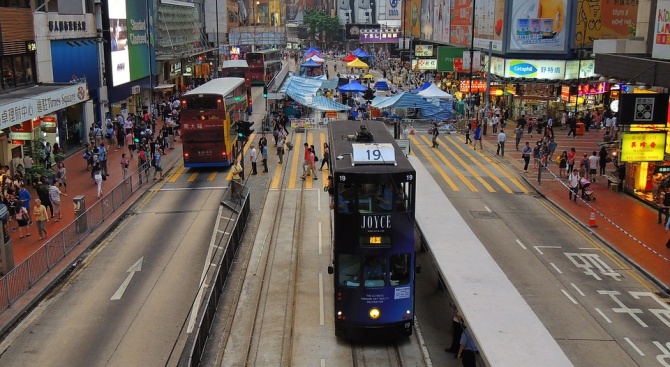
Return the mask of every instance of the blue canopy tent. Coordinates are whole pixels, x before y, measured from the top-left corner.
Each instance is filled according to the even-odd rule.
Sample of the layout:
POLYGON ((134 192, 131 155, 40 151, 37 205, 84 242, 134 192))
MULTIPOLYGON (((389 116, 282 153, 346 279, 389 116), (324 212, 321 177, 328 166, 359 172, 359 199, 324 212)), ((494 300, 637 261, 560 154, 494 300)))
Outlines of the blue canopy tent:
POLYGON ((434 104, 428 102, 420 96, 406 92, 402 92, 395 95, 382 100, 375 99, 372 101, 371 106, 377 108, 408 108, 429 109, 433 110, 437 108, 434 104), (375 103, 376 100, 379 101, 375 103))
POLYGON ((390 89, 386 80, 382 79, 379 79, 374 85, 374 89, 381 91, 387 91, 390 89))
POLYGON ((313 68, 322 66, 323 65, 319 63, 312 60, 308 60, 300 65, 302 67, 313 68))
POLYGON ((344 92, 362 92, 367 90, 368 88, 365 86, 361 85, 358 81, 354 80, 348 84, 338 87, 339 91, 344 92))
POLYGON ((421 109, 419 115, 420 118, 425 119, 439 121, 444 121, 452 118, 455 113, 453 109, 453 103, 450 101, 440 101, 439 106, 437 106, 433 109, 421 109))
POLYGON ((315 54, 319 55, 321 54, 320 50, 316 49, 315 47, 311 46, 311 47, 306 50, 305 49, 304 56, 306 57, 311 54, 315 54))
POLYGON ((411 93, 417 93, 426 89, 430 87, 432 83, 427 81, 424 84, 417 88, 410 90, 411 93))
POLYGON ((364 57, 369 57, 370 55, 361 49, 359 48, 356 49, 356 50, 352 52, 353 55, 359 58, 364 57))

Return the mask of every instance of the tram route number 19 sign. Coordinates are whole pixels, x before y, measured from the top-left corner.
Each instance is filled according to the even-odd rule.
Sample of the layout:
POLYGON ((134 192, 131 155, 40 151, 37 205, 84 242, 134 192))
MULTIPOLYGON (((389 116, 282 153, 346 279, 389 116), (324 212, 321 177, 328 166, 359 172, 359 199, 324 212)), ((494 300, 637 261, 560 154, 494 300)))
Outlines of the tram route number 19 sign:
POLYGON ((666 124, 668 115, 668 106, 669 94, 633 94, 621 93, 619 101, 619 114, 618 123, 622 125, 639 124, 666 124))
POLYGON ((352 144, 353 152, 352 163, 353 165, 362 164, 389 164, 396 165, 395 154, 395 150, 393 145, 388 143, 379 143, 381 144, 371 143, 366 144, 360 143, 352 144))

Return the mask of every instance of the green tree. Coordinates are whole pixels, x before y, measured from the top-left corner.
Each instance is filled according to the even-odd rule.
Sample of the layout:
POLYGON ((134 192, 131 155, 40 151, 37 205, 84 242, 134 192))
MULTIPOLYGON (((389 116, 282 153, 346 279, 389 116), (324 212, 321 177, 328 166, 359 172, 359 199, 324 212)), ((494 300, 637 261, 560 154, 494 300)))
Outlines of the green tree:
POLYGON ((304 22, 308 27, 308 33, 311 39, 318 42, 323 46, 337 40, 341 40, 342 32, 340 23, 338 18, 328 15, 323 11, 319 10, 307 10, 304 15, 304 22))

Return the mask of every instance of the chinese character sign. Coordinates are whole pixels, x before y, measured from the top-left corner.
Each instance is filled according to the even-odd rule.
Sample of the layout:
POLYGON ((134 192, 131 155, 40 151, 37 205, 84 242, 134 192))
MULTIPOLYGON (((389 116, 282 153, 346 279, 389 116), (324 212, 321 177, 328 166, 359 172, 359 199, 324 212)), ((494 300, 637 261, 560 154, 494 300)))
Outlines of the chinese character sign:
POLYGON ((622 146, 620 158, 621 162, 648 162, 663 161, 665 153, 666 135, 665 131, 658 133, 626 133, 622 134, 622 146))

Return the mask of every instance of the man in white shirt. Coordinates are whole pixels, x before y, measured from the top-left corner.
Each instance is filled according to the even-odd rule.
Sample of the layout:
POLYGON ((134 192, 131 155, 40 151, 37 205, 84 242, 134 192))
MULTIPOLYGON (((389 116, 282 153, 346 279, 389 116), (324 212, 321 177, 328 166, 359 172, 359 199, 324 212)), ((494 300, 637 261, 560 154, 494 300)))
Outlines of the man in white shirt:
POLYGON ((549 131, 550 135, 550 139, 554 139, 553 124, 553 119, 552 117, 548 117, 547 126, 547 130, 549 131))
POLYGON ((599 161, 600 159, 596 151, 593 151, 591 156, 588 158, 589 170, 589 178, 591 182, 595 182, 596 177, 598 168, 599 168, 599 161))
POLYGON ((506 136, 505 131, 501 129, 499 134, 498 135, 498 147, 496 153, 496 154, 500 155, 504 157, 505 147, 506 136))
POLYGON ((257 151, 253 145, 252 144, 250 151, 250 157, 252 168, 252 175, 256 175, 257 173, 257 158, 258 154, 257 151))
POLYGON ((499 120, 499 116, 497 115, 493 115, 492 118, 493 134, 497 133, 498 129, 499 120))

